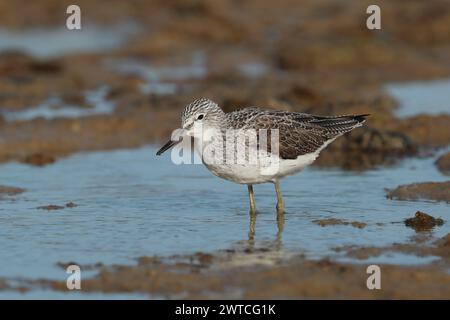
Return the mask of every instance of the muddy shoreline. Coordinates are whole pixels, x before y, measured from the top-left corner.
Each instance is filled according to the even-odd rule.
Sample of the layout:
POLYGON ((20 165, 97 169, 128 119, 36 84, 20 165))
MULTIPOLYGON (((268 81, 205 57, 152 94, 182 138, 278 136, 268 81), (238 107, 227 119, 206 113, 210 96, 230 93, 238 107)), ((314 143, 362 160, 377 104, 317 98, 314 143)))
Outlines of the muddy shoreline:
MULTIPOLYGON (((169 299, 313 299, 317 298, 340 299, 448 299, 450 295, 450 274, 446 271, 450 265, 450 234, 441 239, 425 244, 418 240, 413 244, 397 245, 381 248, 339 248, 339 251, 346 251, 346 255, 358 259, 363 262, 354 264, 338 262, 329 259, 309 260, 302 255, 279 252, 269 248, 228 250, 211 253, 197 253, 190 255, 181 255, 166 257, 140 257, 134 265, 121 265, 107 266, 100 264, 81 266, 82 270, 95 270, 98 275, 82 281, 82 292, 123 293, 138 293, 154 297, 169 299), (413 254, 439 256, 440 260, 424 266, 404 266, 384 264, 378 264, 382 271, 382 286, 380 290, 368 290, 366 282, 369 275, 366 269, 371 263, 363 261, 372 256, 378 256, 387 252, 400 252, 413 254)), ((8 285, 7 279, 1 279, 0 286, 1 290, 12 290, 24 292, 38 288, 67 292, 66 282, 41 279, 37 280, 21 280, 19 285, 8 285)), ((74 262, 59 264, 64 268, 74 262)))
MULTIPOLYGON (((78 265, 83 272, 89 272, 91 276, 82 279, 82 293, 124 294, 129 293, 138 294, 151 299, 325 299, 450 299, 450 233, 438 239, 432 233, 433 229, 441 227, 445 221, 418 211, 414 217, 406 219, 403 223, 417 232, 407 243, 396 243, 386 246, 339 246, 332 249, 339 256, 310 259, 305 254, 282 250, 281 235, 284 224, 279 225, 279 234, 272 246, 254 247, 254 237, 249 234, 249 238, 236 247, 224 250, 165 256, 141 256, 128 265, 108 265, 101 262, 89 264, 80 264, 75 261, 59 262, 55 265, 63 271, 71 265, 78 265), (431 260, 423 264, 407 265, 378 262, 372 262, 377 258, 393 254, 409 255, 431 260), (381 289, 369 290, 367 286, 368 266, 376 264, 382 272, 381 289)), ((44 279, 30 279, 24 277, 17 279, 0 278, 0 290, 4 291, 25 293, 35 290, 51 290, 63 293, 68 293, 66 281, 44 279)), ((363 229, 366 224, 355 222, 348 222, 336 219, 327 219, 322 221, 311 221, 322 226, 333 224, 341 224, 363 229)), ((73 203, 65 207, 74 207, 73 203)))

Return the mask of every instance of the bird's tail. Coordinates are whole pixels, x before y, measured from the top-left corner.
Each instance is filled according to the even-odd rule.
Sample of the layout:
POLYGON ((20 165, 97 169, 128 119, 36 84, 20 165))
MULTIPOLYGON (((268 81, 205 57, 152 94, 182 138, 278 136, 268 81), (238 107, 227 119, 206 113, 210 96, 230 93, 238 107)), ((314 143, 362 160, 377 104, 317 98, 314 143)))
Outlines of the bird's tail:
POLYGON ((341 116, 321 117, 315 117, 312 123, 316 124, 330 132, 337 134, 342 134, 350 131, 355 128, 362 126, 369 114, 363 114, 359 115, 345 115, 341 116))

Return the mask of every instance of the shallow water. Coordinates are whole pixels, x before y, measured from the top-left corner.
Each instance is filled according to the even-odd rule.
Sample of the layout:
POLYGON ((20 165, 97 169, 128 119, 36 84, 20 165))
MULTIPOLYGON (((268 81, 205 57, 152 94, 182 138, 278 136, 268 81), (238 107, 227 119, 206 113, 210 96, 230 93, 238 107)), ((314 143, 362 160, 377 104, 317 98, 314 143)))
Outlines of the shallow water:
POLYGON ((59 118, 75 118, 95 115, 98 114, 111 114, 114 110, 114 103, 106 99, 106 96, 108 89, 105 85, 95 90, 89 91, 85 93, 85 98, 87 103, 92 106, 92 108, 88 108, 80 106, 76 106, 64 105, 60 98, 56 96, 51 97, 37 106, 18 111, 4 111, 0 113, 7 122, 21 121, 26 121, 38 118, 50 119, 59 118))
POLYGON ((203 78, 207 75, 206 56, 201 52, 196 52, 192 57, 190 63, 182 65, 158 66, 151 65, 151 61, 143 61, 131 59, 113 60, 106 61, 106 66, 111 69, 125 75, 132 75, 140 77, 144 82, 141 86, 141 92, 145 94, 156 94, 163 95, 176 93, 181 87, 180 81, 203 78))
MULTIPOLYGON (((267 246, 288 252, 305 253, 309 259, 338 254, 331 249, 343 245, 363 245, 380 246, 409 241, 416 232, 399 222, 420 210, 449 220, 450 208, 448 204, 423 201, 395 201, 386 199, 384 189, 407 183, 422 181, 442 181, 446 179, 433 167, 434 158, 405 160, 393 167, 376 169, 363 172, 346 172, 336 168, 327 170, 310 168, 295 176, 285 179, 282 184, 286 205, 285 224, 281 238, 277 237, 275 197, 272 185, 254 186, 259 213, 256 221, 254 241, 248 241, 249 221, 246 187, 216 178, 201 165, 173 165, 169 155, 155 157, 156 147, 149 146, 139 149, 75 154, 43 169, 14 162, 0 165, 0 183, 28 189, 24 194, 1 200, 0 213, 0 233, 2 240, 0 255, 0 277, 66 279, 66 271, 56 266, 56 262, 75 262, 80 264, 102 262, 106 264, 131 263, 139 256, 179 254, 247 246, 267 246), (337 218, 368 223, 367 228, 359 229, 349 226, 336 226, 320 227, 311 221, 325 218, 337 218), (54 211, 38 210, 38 206, 52 204, 63 205, 70 201, 77 203, 77 207, 54 211)), ((450 224, 446 224, 434 230, 434 236, 440 237, 450 232, 450 224)), ((394 256, 395 263, 411 264, 415 258, 394 256)))
POLYGON ((255 61, 252 62, 242 63, 237 66, 238 71, 245 76, 249 77, 250 78, 258 78, 268 73, 269 69, 269 67, 265 64, 261 62, 255 61))
POLYGON ((417 256, 412 254, 408 254, 399 252, 386 252, 376 256, 365 259, 356 260, 351 258, 345 257, 338 257, 337 260, 341 262, 346 262, 362 264, 366 265, 373 264, 387 264, 415 266, 418 265, 425 265, 439 260, 440 258, 436 256, 417 256))
POLYGON ((30 300, 42 300, 40 299, 54 300, 102 300, 106 299, 111 300, 126 300, 124 299, 142 300, 151 298, 153 299, 157 298, 161 299, 163 297, 150 297, 147 295, 136 293, 117 294, 91 293, 81 292, 76 290, 64 292, 48 290, 32 290, 26 292, 4 291, 0 291, 0 299, 5 300, 19 300, 23 299, 30 300))
POLYGON ((443 79, 445 80, 425 81, 418 81, 403 83, 395 83, 385 86, 385 90, 396 100, 400 101, 399 107, 396 111, 396 115, 399 117, 409 117, 421 114, 430 114, 434 115, 443 114, 450 114, 450 79, 443 79))
POLYGON ((129 40, 131 36, 137 32, 138 27, 135 24, 129 23, 117 25, 116 27, 101 27, 93 25, 82 25, 82 30, 69 30, 65 28, 37 29, 15 31, 6 29, 0 29, 0 52, 5 51, 17 50, 25 52, 39 58, 52 58, 66 54, 70 54, 82 52, 99 52, 118 48, 129 40))

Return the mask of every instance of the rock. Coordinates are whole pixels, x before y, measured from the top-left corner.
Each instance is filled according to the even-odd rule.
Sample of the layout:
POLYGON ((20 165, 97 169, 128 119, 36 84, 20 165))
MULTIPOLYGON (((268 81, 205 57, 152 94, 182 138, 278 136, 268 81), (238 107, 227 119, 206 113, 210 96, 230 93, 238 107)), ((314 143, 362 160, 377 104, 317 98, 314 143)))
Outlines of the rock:
POLYGON ((55 60, 45 60, 47 61, 33 60, 35 61, 31 61, 28 65, 28 68, 33 72, 44 74, 50 74, 62 72, 63 68, 61 61, 55 60))
POLYGON ((410 118, 402 119, 395 129, 405 134, 417 145, 424 148, 429 148, 444 147, 449 145, 450 137, 450 132, 449 128, 450 124, 450 115, 443 114, 441 115, 434 115, 422 114, 410 118))
POLYGON ((4 290, 9 289, 9 286, 6 280, 2 279, 0 279, 0 290, 4 290))
POLYGON ((50 211, 53 210, 59 210, 67 208, 73 208, 78 206, 76 204, 72 202, 69 202, 64 205, 65 206, 55 205, 49 205, 37 207, 37 209, 46 210, 50 211))
POLYGON ((65 208, 64 206, 54 205, 48 205, 44 206, 41 206, 37 207, 37 209, 50 211, 55 210, 60 210, 65 208))
POLYGON ((407 185, 402 185, 392 190, 387 190, 387 198, 391 199, 400 200, 410 200, 427 199, 431 200, 440 201, 450 202, 450 181, 443 182, 433 182, 415 183, 407 185))
POLYGON ((450 249, 450 233, 447 234, 447 235, 440 239, 436 241, 436 245, 440 248, 445 248, 450 249))
POLYGON ((77 207, 77 204, 76 204, 72 202, 69 202, 65 204, 65 207, 68 208, 72 208, 77 207))
POLYGON ((349 135, 345 146, 346 149, 363 150, 374 151, 389 154, 405 154, 414 152, 416 148, 407 136, 399 132, 384 131, 366 126, 363 127, 356 130, 349 135))
POLYGON ((356 228, 362 229, 362 228, 366 227, 367 224, 362 222, 355 221, 349 222, 344 220, 332 218, 327 219, 315 220, 312 222, 315 223, 321 226, 322 227, 334 225, 350 225, 356 228))
POLYGON ((441 172, 447 175, 450 175, 450 152, 441 156, 436 162, 437 167, 438 167, 441 172))
POLYGON ((444 221, 441 219, 432 217, 432 216, 420 211, 416 211, 415 217, 406 219, 404 222, 407 227, 411 227, 412 228, 416 231, 427 231, 433 229, 434 227, 443 225, 444 221))
POLYGON ((0 187, 0 194, 13 195, 19 194, 25 191, 24 189, 15 187, 1 186, 0 187))
POLYGON ((21 161, 24 163, 36 166, 44 166, 48 164, 54 163, 56 161, 55 157, 52 156, 47 154, 39 153, 34 153, 32 154, 27 156, 21 161))
POLYGON ((1 186, 0 184, 0 200, 4 195, 9 196, 13 196, 24 192, 25 190, 21 188, 5 186, 1 186))

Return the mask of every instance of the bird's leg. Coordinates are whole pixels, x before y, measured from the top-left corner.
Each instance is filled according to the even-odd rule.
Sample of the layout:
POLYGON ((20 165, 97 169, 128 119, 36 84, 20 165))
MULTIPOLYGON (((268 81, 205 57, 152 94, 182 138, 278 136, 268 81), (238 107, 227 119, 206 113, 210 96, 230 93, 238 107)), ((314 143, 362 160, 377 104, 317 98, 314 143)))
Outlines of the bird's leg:
POLYGON ((280 188, 279 182, 277 179, 274 184, 275 184, 275 188, 277 199, 277 209, 278 213, 283 213, 284 211, 284 204, 280 188))
POLYGON ((277 250, 281 249, 282 245, 282 235, 284 228, 285 219, 284 218, 284 212, 277 210, 277 226, 278 228, 276 236, 276 240, 275 242, 277 250))
POLYGON ((250 212, 251 214, 255 214, 256 212, 256 206, 255 202, 253 189, 253 185, 249 184, 248 187, 249 198, 250 204, 250 212))
POLYGON ((253 246, 254 244, 255 231, 256 217, 256 212, 254 212, 250 211, 250 219, 249 232, 248 234, 249 240, 248 242, 250 246, 253 246))

